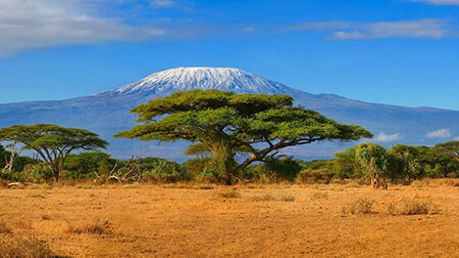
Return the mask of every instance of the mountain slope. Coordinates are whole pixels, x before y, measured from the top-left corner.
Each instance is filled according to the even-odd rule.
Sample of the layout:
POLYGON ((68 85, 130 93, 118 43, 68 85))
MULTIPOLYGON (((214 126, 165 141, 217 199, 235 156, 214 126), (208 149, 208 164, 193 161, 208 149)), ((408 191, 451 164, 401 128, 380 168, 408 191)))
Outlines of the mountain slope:
MULTIPOLYGON (((430 144, 451 139, 459 134, 459 111, 430 108, 410 108, 397 106, 367 103, 329 94, 314 95, 290 88, 284 85, 238 69, 230 68, 212 68, 196 67, 192 68, 177 68, 155 73, 139 81, 117 89, 102 92, 89 96, 57 101, 46 101, 0 104, 0 127, 18 124, 54 123, 70 127, 89 128, 111 142, 108 152, 119 157, 128 157, 134 154, 142 154, 179 158, 183 144, 167 145, 159 147, 152 143, 146 144, 147 148, 142 144, 134 140, 116 140, 111 137, 114 133, 127 129, 135 125, 135 116, 128 112, 131 108, 152 99, 168 95, 179 90, 208 89, 230 90, 239 93, 289 94, 295 98, 295 103, 317 111, 340 122, 359 124, 365 126, 375 134, 395 135, 387 144, 398 142, 409 144, 430 144), (451 134, 450 138, 438 139, 426 138, 427 133, 440 129, 448 129, 451 134)), ((312 146, 291 149, 289 153, 301 156, 315 155, 320 156, 330 156, 338 148, 342 148, 342 145, 317 144, 312 146)), ((380 140, 390 140, 390 137, 380 137, 380 140)))

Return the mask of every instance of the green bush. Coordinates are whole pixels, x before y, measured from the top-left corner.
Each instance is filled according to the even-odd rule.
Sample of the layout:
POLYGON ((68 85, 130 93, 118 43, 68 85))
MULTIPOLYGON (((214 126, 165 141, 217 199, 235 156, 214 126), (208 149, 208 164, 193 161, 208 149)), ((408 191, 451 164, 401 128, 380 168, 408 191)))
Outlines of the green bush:
POLYGON ((117 160, 111 158, 110 155, 102 152, 84 152, 77 154, 72 154, 66 159, 65 166, 65 170, 70 171, 69 176, 74 179, 85 178, 90 178, 94 176, 94 171, 96 171, 101 175, 107 174, 114 166, 117 160))
POLYGON ((179 164, 175 162, 170 162, 166 160, 159 160, 156 166, 152 169, 143 171, 141 176, 148 181, 151 181, 157 183, 173 183, 181 181, 187 181, 192 179, 191 175, 187 173, 187 171, 184 167, 179 164))
POLYGON ((266 168, 274 173, 275 173, 277 178, 285 180, 294 181, 298 174, 301 170, 302 168, 298 162, 296 161, 291 157, 284 157, 286 158, 281 158, 279 159, 275 158, 267 159, 265 163, 266 168))
POLYGON ((291 157, 276 159, 278 158, 270 158, 266 160, 264 164, 258 164, 252 165, 247 167, 243 173, 243 178, 257 183, 269 183, 276 182, 282 180, 294 181, 296 177, 302 168, 298 161, 295 160, 291 157))
POLYGON ((332 179, 334 174, 330 169, 326 168, 323 168, 319 169, 305 169, 301 171, 300 172, 297 176, 295 181, 298 183, 303 184, 325 183, 326 184, 330 183, 331 179, 332 179))
POLYGON ((263 164, 257 164, 255 165, 251 165, 246 168, 243 173, 244 175, 244 179, 245 179, 251 182, 256 183, 262 184, 271 183, 276 181, 276 174, 275 174, 263 164))
POLYGON ((187 160, 186 162, 182 164, 187 170, 188 172, 189 173, 196 177, 202 176, 203 172, 207 169, 210 163, 211 161, 212 163, 212 158, 208 157, 204 157, 202 158, 195 158, 187 160))
POLYGON ((0 169, 0 179, 12 181, 24 181, 24 177, 23 177, 22 173, 14 172, 9 172, 8 170, 0 169))
POLYGON ((26 179, 31 181, 33 182, 40 183, 48 180, 53 178, 54 176, 52 169, 48 164, 42 163, 37 163, 39 164, 31 165, 32 164, 27 165, 23 172, 26 179))

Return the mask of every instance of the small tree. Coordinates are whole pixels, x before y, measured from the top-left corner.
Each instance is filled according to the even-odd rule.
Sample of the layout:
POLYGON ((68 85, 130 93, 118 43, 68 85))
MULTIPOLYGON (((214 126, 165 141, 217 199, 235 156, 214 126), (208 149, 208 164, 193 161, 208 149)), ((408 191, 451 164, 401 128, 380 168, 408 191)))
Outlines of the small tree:
POLYGON ((417 148, 418 147, 399 144, 391 147, 387 150, 387 158, 389 174, 392 180, 400 178, 408 183, 415 179, 422 178, 424 170, 421 164, 420 159, 420 155, 417 148))
POLYGON ((360 166, 360 168, 366 175, 370 177, 372 187, 376 189, 380 187, 387 188, 387 184, 386 180, 387 176, 386 169, 386 151, 381 145, 370 143, 362 143, 355 146, 356 163, 360 166))
POLYGON ((59 177, 64 168, 64 163, 66 159, 72 151, 79 150, 92 151, 98 148, 105 148, 108 144, 107 142, 99 138, 97 134, 83 129, 67 128, 61 127, 57 125, 42 124, 28 126, 24 125, 17 125, 0 129, 0 141, 4 141, 15 142, 23 144, 23 149, 36 151, 43 160, 52 168, 56 183, 59 179, 59 177))
POLYGON ((202 143, 211 151, 218 165, 217 169, 225 173, 227 183, 232 183, 234 177, 250 164, 257 161, 265 162, 266 158, 274 156, 278 150, 291 146, 302 145, 324 140, 338 140, 349 141, 372 136, 370 132, 360 126, 341 124, 325 117, 314 111, 293 106, 293 98, 286 95, 242 94, 215 90, 194 90, 185 92, 178 92, 166 97, 152 100, 131 110, 139 116, 138 122, 144 123, 126 131, 118 133, 114 137, 139 138, 144 141, 156 140, 171 142, 178 140, 185 140, 202 143), (235 155, 242 147, 247 148, 251 154, 241 163, 236 162, 235 155))
POLYGON ((448 142, 435 145, 434 150, 436 150, 436 151, 450 154, 452 156, 459 162, 459 141, 452 141, 448 142))

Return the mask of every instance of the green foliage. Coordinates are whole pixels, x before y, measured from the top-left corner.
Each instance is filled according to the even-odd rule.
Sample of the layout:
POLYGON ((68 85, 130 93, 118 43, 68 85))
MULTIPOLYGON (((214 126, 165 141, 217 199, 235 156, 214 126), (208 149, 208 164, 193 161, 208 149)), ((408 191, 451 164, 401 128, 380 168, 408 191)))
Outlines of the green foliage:
POLYGON ((4 168, 6 164, 6 162, 5 157, 9 157, 10 153, 7 151, 6 151, 4 147, 0 144, 0 168, 4 168))
POLYGON ((300 171, 296 178, 296 182, 302 184, 306 184, 323 183, 328 184, 331 180, 333 178, 334 174, 330 169, 326 168, 320 168, 316 169, 304 169, 300 171))
POLYGON ((99 138, 97 134, 83 129, 69 128, 61 127, 57 125, 41 124, 35 125, 17 125, 0 129, 0 141, 4 141, 15 142, 23 144, 23 149, 32 150, 38 153, 43 160, 52 168, 56 182, 59 178, 59 174, 63 171, 65 161, 72 151, 79 150, 92 151, 98 148, 105 148, 108 144, 107 142, 99 138))
POLYGON ((285 180, 290 181, 294 181, 297 175, 302 168, 298 161, 295 160, 291 157, 277 158, 269 157, 264 163, 260 164, 250 165, 241 173, 240 178, 259 183, 269 183, 281 181, 285 180))
POLYGON ((380 145, 371 143, 362 143, 355 146, 355 157, 356 163, 365 176, 370 179, 371 184, 373 188, 378 188, 380 187, 387 188, 386 179, 388 175, 387 170, 387 160, 386 149, 380 145))
POLYGON ((453 157, 459 162, 459 141, 452 141, 444 143, 438 144, 434 147, 434 151, 446 153, 452 156, 453 157))
POLYGON ((12 181, 24 181, 24 178, 22 174, 21 173, 13 172, 15 171, 9 172, 8 170, 0 169, 0 179, 12 181))
POLYGON ((70 171, 70 176, 75 179, 78 178, 86 178, 94 176, 93 172, 95 171, 101 175, 106 174, 113 168, 117 161, 109 156, 111 155, 101 152, 84 152, 77 154, 70 154, 67 159, 64 166, 65 170, 70 171))
POLYGON ((209 165, 213 158, 209 157, 205 157, 201 158, 196 158, 187 160, 186 162, 182 164, 187 170, 188 172, 189 173, 195 176, 196 176, 202 173, 209 165))
POLYGON ((33 165, 29 165, 23 172, 26 178, 30 181, 38 183, 44 182, 54 177, 54 174, 52 169, 48 164, 44 163, 40 163, 33 165))
POLYGON ((300 107, 293 107, 293 98, 286 95, 240 94, 215 90, 196 90, 184 92, 178 92, 166 97, 152 100, 131 110, 139 116, 138 122, 143 123, 127 131, 118 133, 115 137, 136 138, 146 141, 153 140, 166 141, 187 140, 200 143, 210 150, 218 164, 217 169, 226 175, 227 182, 231 184, 232 178, 253 162, 264 161, 278 150, 290 146, 301 145, 323 140, 357 140, 363 137, 372 137, 371 133, 360 126, 341 124, 327 118, 312 110, 306 110, 300 107), (240 165, 235 160, 236 153, 243 148, 251 153, 240 165))
POLYGON ((142 177, 148 181, 159 183, 173 183, 181 181, 187 181, 192 179, 192 175, 188 174, 185 168, 179 164, 175 162, 171 162, 166 160, 158 160, 158 162, 153 169, 147 170, 142 172, 142 177))
POLYGON ((355 147, 350 147, 341 152, 337 152, 335 155, 335 159, 333 161, 333 167, 336 172, 336 175, 341 178, 358 178, 362 176, 362 173, 356 161, 355 147))
POLYGON ((265 164, 266 168, 276 175, 276 177, 283 180, 294 181, 296 177, 301 170, 302 168, 298 162, 291 157, 280 158, 280 159, 271 157, 271 158, 266 159, 265 164))
POLYGON ((276 182, 277 181, 276 174, 271 170, 267 168, 265 164, 254 164, 245 168, 243 174, 245 179, 249 181, 263 184, 276 182))
POLYGON ((420 159, 420 155, 416 147, 412 146, 398 144, 398 145, 390 147, 387 152, 388 168, 388 173, 390 178, 394 181, 397 179, 403 179, 407 183, 413 180, 421 178, 424 176, 424 170, 421 164, 420 159))

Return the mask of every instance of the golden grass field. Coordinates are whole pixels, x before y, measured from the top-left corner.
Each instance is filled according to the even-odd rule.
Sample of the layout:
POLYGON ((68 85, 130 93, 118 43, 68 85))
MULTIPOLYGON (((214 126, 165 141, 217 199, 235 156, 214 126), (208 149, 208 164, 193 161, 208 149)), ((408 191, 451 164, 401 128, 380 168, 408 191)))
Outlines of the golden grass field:
POLYGON ((217 257, 227 256, 234 257, 459 257, 459 187, 439 181, 433 181, 428 184, 418 184, 414 186, 390 186, 388 190, 373 190, 369 187, 352 184, 306 185, 251 185, 228 187, 224 186, 174 185, 155 186, 151 185, 65 186, 50 189, 44 186, 30 186, 24 189, 0 188, 0 238, 32 237, 45 241, 55 255, 70 257, 217 257), (401 215, 403 208, 392 206, 408 200, 423 207, 415 207, 428 214, 414 215, 401 215), (357 200, 374 204, 369 210, 350 205, 357 200))

